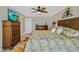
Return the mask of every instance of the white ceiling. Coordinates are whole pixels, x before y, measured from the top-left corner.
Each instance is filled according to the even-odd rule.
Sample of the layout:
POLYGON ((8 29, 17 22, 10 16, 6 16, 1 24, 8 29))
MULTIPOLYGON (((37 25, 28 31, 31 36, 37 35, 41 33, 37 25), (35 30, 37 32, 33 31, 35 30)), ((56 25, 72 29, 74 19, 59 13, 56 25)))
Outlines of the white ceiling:
POLYGON ((12 6, 10 7, 16 10, 21 14, 22 14, 26 17, 52 17, 53 15, 61 10, 67 6, 45 6, 47 11, 49 12, 47 13, 43 13, 40 15, 36 13, 32 13, 33 10, 31 8, 35 7, 36 8, 38 6, 12 6))

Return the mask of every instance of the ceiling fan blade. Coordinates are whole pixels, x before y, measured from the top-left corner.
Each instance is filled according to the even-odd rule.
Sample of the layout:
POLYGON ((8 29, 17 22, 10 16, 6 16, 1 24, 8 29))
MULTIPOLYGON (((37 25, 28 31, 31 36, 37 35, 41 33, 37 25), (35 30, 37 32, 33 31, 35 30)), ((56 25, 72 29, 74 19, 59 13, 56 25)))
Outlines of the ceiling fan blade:
POLYGON ((42 7, 41 10, 46 10, 46 8, 44 7, 42 7))
POLYGON ((38 9, 32 8, 33 10, 37 10, 38 9))
POLYGON ((48 11, 44 11, 44 13, 48 13, 48 11))
POLYGON ((32 13, 38 13, 38 12, 42 13, 43 12, 39 11, 35 10, 37 11, 32 11, 32 13))
POLYGON ((32 13, 35 13, 37 11, 32 11, 32 13))
POLYGON ((39 11, 43 13, 48 13, 48 11, 42 10, 39 11))
POLYGON ((46 13, 48 13, 48 10, 47 12, 45 7, 42 7, 41 10, 41 12, 46 13))

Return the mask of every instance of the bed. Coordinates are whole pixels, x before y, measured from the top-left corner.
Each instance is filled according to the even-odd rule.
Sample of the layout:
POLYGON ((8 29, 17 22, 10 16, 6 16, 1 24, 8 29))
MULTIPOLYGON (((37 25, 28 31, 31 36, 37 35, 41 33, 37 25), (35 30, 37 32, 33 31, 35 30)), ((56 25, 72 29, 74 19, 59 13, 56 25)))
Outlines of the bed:
MULTIPOLYGON (((65 26, 63 24, 67 25, 65 23, 67 23, 68 24, 68 22, 71 22, 69 20, 71 20, 71 19, 67 19, 67 20, 61 20, 61 21, 58 21, 58 25, 60 26, 58 28, 61 28, 61 26, 63 26, 62 28, 65 30, 61 32, 61 34, 58 34, 55 32, 55 33, 51 33, 50 30, 37 30, 33 32, 32 33, 26 45, 26 48, 25 49, 26 52, 79 52, 79 36, 75 36, 74 38, 73 36, 75 33, 78 33, 79 34, 78 28, 76 31, 75 27, 78 27, 78 22, 77 22, 77 25, 75 25, 76 24, 76 21, 79 21, 75 19, 75 24, 74 24, 74 21, 73 21, 73 24, 75 25, 75 27, 72 27, 71 25, 65 26), (67 30, 69 30, 67 34, 67 30), (73 33, 73 35, 69 33, 73 33), (70 35, 70 38, 69 35, 70 35), (61 23, 63 23, 61 24, 61 23), (69 27, 67 28, 67 27, 69 27), (75 30, 74 30, 75 29, 75 30), (66 34, 66 35, 65 34, 66 34)), ((59 30, 59 29, 58 29, 59 30)))

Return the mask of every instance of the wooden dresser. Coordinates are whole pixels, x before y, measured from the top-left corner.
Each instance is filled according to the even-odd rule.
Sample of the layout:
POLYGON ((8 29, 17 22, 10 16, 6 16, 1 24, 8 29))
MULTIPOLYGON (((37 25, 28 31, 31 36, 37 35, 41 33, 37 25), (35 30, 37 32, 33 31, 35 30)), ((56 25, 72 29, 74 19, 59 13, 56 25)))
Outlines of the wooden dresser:
POLYGON ((5 20, 7 21, 3 21, 3 49, 10 49, 16 44, 20 41, 20 22, 16 21, 11 21, 5 20))

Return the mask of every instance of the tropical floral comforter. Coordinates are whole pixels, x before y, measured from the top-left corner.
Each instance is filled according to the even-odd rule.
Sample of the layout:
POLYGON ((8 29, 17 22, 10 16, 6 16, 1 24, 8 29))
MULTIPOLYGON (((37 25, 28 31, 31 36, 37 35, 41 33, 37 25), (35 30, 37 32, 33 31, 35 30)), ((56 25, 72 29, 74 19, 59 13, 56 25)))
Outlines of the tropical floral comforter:
POLYGON ((34 31, 30 37, 26 45, 25 51, 30 52, 78 52, 79 50, 79 39, 77 38, 70 38, 61 34, 60 35, 56 34, 52 34, 50 31, 46 30, 43 31, 42 29, 42 31, 38 30, 36 31, 34 31))

